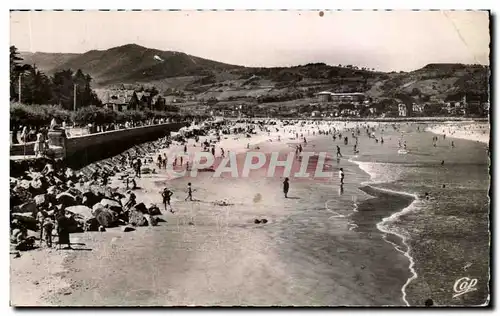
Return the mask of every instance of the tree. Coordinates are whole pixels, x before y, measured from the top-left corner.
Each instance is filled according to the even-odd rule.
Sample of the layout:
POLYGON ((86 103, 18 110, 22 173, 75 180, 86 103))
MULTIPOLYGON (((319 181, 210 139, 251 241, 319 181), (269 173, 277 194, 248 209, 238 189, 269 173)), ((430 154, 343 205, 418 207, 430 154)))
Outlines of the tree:
POLYGON ((23 75, 22 86, 22 102, 28 104, 45 104, 50 103, 52 96, 50 79, 42 72, 37 69, 35 65, 30 67, 23 75))
POLYGON ((18 49, 14 46, 10 46, 10 100, 18 100, 19 98, 18 83, 19 75, 23 72, 29 69, 29 66, 20 63, 23 59, 19 55, 18 49))
POLYGON ((56 72, 52 78, 52 103, 61 105, 64 109, 72 109, 73 97, 73 81, 72 70, 68 69, 56 72))

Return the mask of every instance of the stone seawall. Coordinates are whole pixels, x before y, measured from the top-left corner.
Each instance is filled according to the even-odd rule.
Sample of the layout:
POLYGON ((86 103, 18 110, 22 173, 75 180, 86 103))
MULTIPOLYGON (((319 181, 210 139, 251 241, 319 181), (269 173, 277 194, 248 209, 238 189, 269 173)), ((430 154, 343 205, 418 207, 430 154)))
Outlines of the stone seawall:
MULTIPOLYGON (((80 168, 90 163, 116 155, 136 145, 163 137, 177 131, 188 124, 184 123, 169 123, 167 124, 162 124, 145 126, 127 129, 98 133, 67 138, 63 144, 65 160, 66 164, 74 168, 80 168)), ((10 155, 24 155, 24 144, 18 145, 11 145, 10 155)), ((26 155, 34 155, 33 148, 35 143, 28 143, 26 147, 26 155)))
POLYGON ((66 164, 74 168, 82 167, 90 163, 116 155, 134 146, 145 142, 152 141, 170 134, 171 132, 175 132, 187 124, 185 123, 172 123, 165 124, 146 126, 116 131, 112 131, 81 136, 69 138, 66 139, 66 164))

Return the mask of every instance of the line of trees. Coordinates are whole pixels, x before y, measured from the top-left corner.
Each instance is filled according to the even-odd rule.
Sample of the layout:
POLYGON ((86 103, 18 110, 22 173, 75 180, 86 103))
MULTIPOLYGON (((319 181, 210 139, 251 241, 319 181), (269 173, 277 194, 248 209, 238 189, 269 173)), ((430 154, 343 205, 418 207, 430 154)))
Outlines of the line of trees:
POLYGON ((56 72, 53 76, 49 77, 34 65, 30 65, 24 64, 18 50, 15 46, 10 46, 10 97, 11 101, 19 101, 26 104, 52 104, 61 106, 64 109, 72 109, 74 101, 74 87, 76 84, 76 106, 79 108, 94 105, 101 105, 101 102, 91 88, 92 76, 83 73, 79 68, 75 73, 69 69, 56 72), (19 88, 19 82, 21 83, 19 88))

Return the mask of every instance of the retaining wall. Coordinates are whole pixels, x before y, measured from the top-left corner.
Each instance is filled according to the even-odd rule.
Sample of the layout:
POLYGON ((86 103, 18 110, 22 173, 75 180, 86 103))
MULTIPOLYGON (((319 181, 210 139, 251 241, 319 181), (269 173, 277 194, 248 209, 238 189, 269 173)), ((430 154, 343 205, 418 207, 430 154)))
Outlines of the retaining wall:
MULTIPOLYGON (((134 146, 145 142, 152 141, 170 134, 171 132, 175 132, 188 124, 184 123, 169 123, 165 124, 152 125, 133 128, 92 134, 66 138, 65 144, 61 144, 65 148, 64 152, 66 164, 74 168, 80 168, 90 163, 116 155, 134 146)), ((24 144, 18 145, 11 145, 10 154, 11 156, 24 154, 24 144)), ((26 144, 26 155, 33 155, 34 142, 26 144)))
POLYGON ((66 159, 67 164, 75 168, 82 167, 90 163, 116 155, 134 146, 145 142, 152 141, 165 136, 182 128, 187 123, 171 123, 146 126, 115 131, 111 131, 68 138, 66 139, 65 150, 66 159))

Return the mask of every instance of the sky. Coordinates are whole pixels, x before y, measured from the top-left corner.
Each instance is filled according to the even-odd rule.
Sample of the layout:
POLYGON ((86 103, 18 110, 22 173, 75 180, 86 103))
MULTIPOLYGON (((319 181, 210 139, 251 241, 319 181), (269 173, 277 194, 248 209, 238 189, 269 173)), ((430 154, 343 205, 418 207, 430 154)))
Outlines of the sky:
POLYGON ((483 11, 325 11, 322 17, 318 11, 112 11, 37 11, 23 12, 17 11, 10 14, 10 44, 16 46, 20 51, 74 53, 83 53, 90 50, 103 50, 122 45, 133 43, 150 48, 179 52, 236 65, 269 67, 276 66, 288 66, 319 62, 334 65, 353 65, 385 71, 405 71, 418 69, 430 63, 442 63, 489 64, 489 53, 490 38, 488 13, 483 11))

